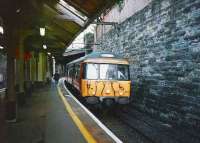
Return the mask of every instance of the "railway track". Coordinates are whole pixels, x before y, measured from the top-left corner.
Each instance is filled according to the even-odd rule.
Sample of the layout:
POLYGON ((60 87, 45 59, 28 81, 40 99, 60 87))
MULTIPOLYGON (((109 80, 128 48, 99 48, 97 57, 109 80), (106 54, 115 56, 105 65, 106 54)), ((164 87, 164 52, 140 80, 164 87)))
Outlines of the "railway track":
MULTIPOLYGON (((89 105, 84 103, 80 96, 76 96, 79 100, 80 101, 103 123, 115 134, 125 143, 153 143, 150 139, 143 134, 143 133, 136 130, 127 124, 127 122, 124 122, 122 117, 119 117, 118 111, 120 110, 112 108, 108 109, 101 109, 105 107, 98 108, 100 107, 93 108, 95 107, 93 106, 89 106, 89 105)), ((74 94, 72 95, 77 95, 77 94, 73 89, 72 91, 71 87, 67 86, 69 90, 74 94)))
POLYGON ((82 99, 78 96, 78 93, 75 93, 71 88, 67 86, 74 95, 77 95, 76 97, 103 123, 115 134, 125 143, 189 143, 187 142, 195 143, 199 143, 200 141, 200 136, 191 130, 189 130, 182 128, 178 128, 154 119, 144 113, 137 111, 133 105, 123 106, 116 106, 112 108, 107 109, 106 107, 100 107, 94 108, 94 106, 90 106, 84 103, 82 99))
POLYGON ((126 120, 123 116, 118 114, 120 114, 119 110, 115 109, 111 109, 109 110, 101 110, 97 111, 91 110, 96 116, 97 117, 109 128, 125 143, 153 143, 150 138, 146 137, 143 133, 137 130, 128 124, 128 121, 123 121, 126 120))

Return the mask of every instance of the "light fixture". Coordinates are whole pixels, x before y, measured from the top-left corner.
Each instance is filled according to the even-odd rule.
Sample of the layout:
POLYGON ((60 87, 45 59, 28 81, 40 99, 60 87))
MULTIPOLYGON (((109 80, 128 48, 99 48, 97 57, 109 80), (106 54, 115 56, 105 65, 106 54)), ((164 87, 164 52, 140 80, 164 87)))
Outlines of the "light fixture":
POLYGON ((110 58, 115 56, 112 54, 101 54, 101 57, 109 57, 110 58))
POLYGON ((0 46, 0 49, 3 50, 5 48, 2 46, 0 46))
POLYGON ((4 30, 2 26, 0 26, 0 33, 3 34, 4 32, 4 30))
POLYGON ((47 49, 47 46, 45 45, 43 45, 43 49, 47 49))
POLYGON ((45 36, 45 28, 40 28, 40 34, 41 36, 45 36))
POLYGON ((20 8, 16 10, 16 13, 18 13, 22 10, 20 8))
POLYGON ((54 55, 53 57, 52 55, 52 59, 55 59, 54 55))
POLYGON ((51 53, 49 52, 46 54, 51 55, 51 53))

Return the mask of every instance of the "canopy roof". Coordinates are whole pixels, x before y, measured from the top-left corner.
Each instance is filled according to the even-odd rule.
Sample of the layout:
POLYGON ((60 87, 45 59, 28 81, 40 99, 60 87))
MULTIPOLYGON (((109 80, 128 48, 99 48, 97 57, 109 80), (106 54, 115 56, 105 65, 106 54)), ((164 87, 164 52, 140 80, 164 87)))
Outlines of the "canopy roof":
POLYGON ((41 45, 46 45, 47 47, 46 51, 51 53, 58 61, 64 51, 66 47, 69 46, 79 33, 83 31, 88 25, 104 11, 110 7, 115 3, 115 0, 1 0, 0 5, 0 16, 4 16, 9 15, 9 11, 10 7, 14 11, 19 15, 19 20, 26 34, 24 42, 26 50, 44 50, 41 45), (45 37, 40 36, 40 31, 39 31, 41 27, 45 28, 45 37), (11 6, 15 2, 16 7, 11 6))

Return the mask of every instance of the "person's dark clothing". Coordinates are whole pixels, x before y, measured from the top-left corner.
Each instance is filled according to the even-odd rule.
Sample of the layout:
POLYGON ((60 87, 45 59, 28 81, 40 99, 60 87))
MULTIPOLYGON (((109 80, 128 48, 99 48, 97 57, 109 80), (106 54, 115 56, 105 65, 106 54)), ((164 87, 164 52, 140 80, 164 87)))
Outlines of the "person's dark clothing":
POLYGON ((55 73, 54 76, 54 80, 57 81, 59 80, 60 76, 58 73, 55 73))

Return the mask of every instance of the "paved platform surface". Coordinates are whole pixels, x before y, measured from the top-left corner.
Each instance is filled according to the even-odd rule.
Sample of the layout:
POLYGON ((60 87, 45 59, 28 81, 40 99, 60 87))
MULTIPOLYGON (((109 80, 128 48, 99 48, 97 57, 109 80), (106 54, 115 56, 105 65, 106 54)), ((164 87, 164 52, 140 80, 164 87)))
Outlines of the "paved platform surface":
POLYGON ((8 124, 7 132, 7 142, 10 143, 84 143, 86 142, 84 138, 66 111, 64 105, 60 99, 55 85, 51 86, 40 89, 33 93, 31 97, 27 99, 27 103, 19 109, 18 119, 17 123, 12 124, 8 124))
POLYGON ((58 85, 59 85, 59 88, 58 89, 61 97, 66 106, 67 111, 69 112, 73 119, 76 124, 87 141, 87 142, 92 143, 115 143, 122 143, 122 141, 108 128, 97 118, 80 102, 76 99, 74 95, 65 87, 64 79, 61 79, 58 85))

